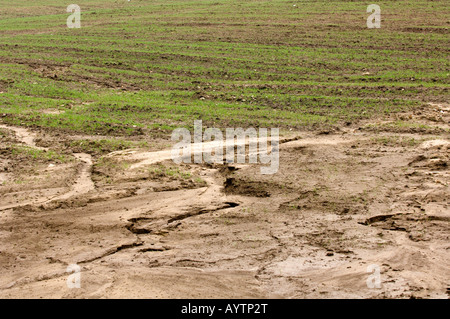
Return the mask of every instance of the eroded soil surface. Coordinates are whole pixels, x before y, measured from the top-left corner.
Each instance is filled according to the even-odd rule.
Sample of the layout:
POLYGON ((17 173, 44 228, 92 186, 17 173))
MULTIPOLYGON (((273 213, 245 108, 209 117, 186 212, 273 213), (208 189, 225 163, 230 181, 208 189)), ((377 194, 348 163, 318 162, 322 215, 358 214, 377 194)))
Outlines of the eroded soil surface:
POLYGON ((435 104, 419 114, 404 114, 409 119, 434 129, 394 128, 388 125, 363 125, 330 132, 292 134, 280 144, 280 169, 275 175, 260 175, 260 165, 239 164, 217 165, 176 164, 167 158, 167 152, 135 149, 98 156, 66 150, 67 159, 63 161, 24 158, 12 151, 16 145, 48 151, 57 139, 49 133, 2 125, 0 157, 0 298, 286 298, 447 298, 450 281, 449 258, 449 162, 450 150, 448 105, 435 104), (69 289, 67 266, 75 263, 81 267, 81 289, 69 289), (381 288, 368 288, 371 264, 380 268, 381 288))

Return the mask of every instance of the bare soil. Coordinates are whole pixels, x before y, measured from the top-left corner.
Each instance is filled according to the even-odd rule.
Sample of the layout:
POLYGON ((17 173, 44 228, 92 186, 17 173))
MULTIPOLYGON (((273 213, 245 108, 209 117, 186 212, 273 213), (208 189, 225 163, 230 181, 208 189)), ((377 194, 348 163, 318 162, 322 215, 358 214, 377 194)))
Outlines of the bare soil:
POLYGON ((0 298, 447 298, 450 281, 449 258, 449 163, 450 151, 449 126, 450 118, 448 105, 433 104, 419 113, 403 114, 406 119, 427 126, 396 129, 384 123, 371 123, 330 132, 291 134, 280 145, 280 169, 275 175, 260 175, 260 165, 218 165, 174 164, 170 159, 170 149, 160 151, 124 150, 101 157, 82 153, 71 154, 72 161, 61 163, 38 160, 23 160, 10 152, 8 146, 22 144, 31 147, 51 147, 56 136, 52 133, 0 125, 0 178, 0 298), (69 289, 67 266, 76 263, 81 267, 81 289, 69 289), (367 271, 369 265, 377 265, 381 271, 381 288, 368 288, 367 280, 372 273, 367 271))

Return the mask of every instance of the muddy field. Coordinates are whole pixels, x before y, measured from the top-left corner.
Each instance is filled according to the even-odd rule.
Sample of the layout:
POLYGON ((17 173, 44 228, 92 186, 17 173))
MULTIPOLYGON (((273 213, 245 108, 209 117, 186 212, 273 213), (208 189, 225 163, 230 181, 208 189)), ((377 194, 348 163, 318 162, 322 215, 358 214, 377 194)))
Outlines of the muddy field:
MULTIPOLYGON (((164 156, 164 152, 154 152, 137 148, 102 154, 77 152, 66 147, 67 140, 97 140, 98 136, 66 136, 49 131, 1 125, 0 174, 1 181, 0 226, 1 249, 0 254, 0 298, 398 298, 447 298, 449 291, 449 157, 450 153, 449 126, 449 105, 431 104, 419 111, 399 115, 427 125, 429 129, 395 128, 377 123, 377 131, 370 122, 331 131, 289 133, 280 142, 280 169, 275 175, 261 175, 259 165, 215 165, 175 164, 164 156), (66 285, 70 273, 65 270, 71 263, 81 266, 79 289, 71 289, 66 285), (368 288, 369 265, 376 265, 380 270, 381 288, 368 288), (64 157, 46 156, 30 157, 30 149, 49 154, 49 145, 63 153, 64 157), (10 151, 27 148, 29 152, 10 151)), ((161 139, 158 150, 170 149, 161 139)))
POLYGON ((448 298, 450 285, 449 169, 450 143, 448 1, 382 1, 380 28, 368 28, 367 2, 357 0, 313 1, 281 0, 131 0, 78 0, 81 27, 70 28, 66 0, 0 1, 0 298, 448 298), (176 164, 171 157, 173 131, 182 127, 192 131, 195 120, 202 120, 204 128, 280 129, 279 171, 272 175, 262 175, 260 164, 176 164))

